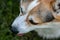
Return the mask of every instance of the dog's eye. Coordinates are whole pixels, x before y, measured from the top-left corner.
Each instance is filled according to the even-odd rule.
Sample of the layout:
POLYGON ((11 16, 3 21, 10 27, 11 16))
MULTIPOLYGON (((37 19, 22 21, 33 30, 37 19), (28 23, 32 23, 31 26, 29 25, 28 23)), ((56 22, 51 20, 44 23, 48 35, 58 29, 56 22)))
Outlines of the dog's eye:
POLYGON ((29 20, 30 23, 34 25, 35 25, 39 24, 33 21, 33 20, 29 20))

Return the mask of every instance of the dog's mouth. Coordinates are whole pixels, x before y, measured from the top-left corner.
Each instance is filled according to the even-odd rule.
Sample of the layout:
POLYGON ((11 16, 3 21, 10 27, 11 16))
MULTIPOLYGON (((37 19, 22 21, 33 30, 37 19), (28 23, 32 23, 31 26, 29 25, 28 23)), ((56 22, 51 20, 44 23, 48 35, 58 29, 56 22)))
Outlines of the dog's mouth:
POLYGON ((18 33, 17 36, 23 36, 25 34, 21 33, 18 33))

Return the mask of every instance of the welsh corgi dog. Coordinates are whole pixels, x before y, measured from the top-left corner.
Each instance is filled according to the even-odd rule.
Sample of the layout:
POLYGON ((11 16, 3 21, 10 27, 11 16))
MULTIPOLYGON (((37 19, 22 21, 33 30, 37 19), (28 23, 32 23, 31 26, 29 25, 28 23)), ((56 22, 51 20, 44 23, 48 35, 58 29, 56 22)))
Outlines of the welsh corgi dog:
POLYGON ((12 24, 11 27, 12 25, 11 30, 12 32, 20 36, 22 36, 22 35, 31 31, 34 30, 38 33, 38 35, 44 38, 56 38, 60 37, 60 0, 20 0, 20 13, 18 17, 16 17, 16 18, 12 24))

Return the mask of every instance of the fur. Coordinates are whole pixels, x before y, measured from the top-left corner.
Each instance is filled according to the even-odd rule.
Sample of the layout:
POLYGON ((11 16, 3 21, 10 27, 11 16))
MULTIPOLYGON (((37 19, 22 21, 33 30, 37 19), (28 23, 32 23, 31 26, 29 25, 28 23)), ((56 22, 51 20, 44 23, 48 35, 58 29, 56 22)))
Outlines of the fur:
MULTIPOLYGON (((30 0, 32 1, 28 0, 26 1, 28 2, 24 2, 24 0, 22 3, 22 0, 21 1, 21 6, 22 10, 21 11, 23 12, 20 12, 19 16, 16 18, 12 24, 12 27, 16 27, 19 33, 19 34, 23 34, 31 31, 34 30, 38 33, 38 35, 43 37, 44 38, 49 38, 47 39, 52 38, 56 38, 60 37, 60 13, 55 13, 57 12, 59 10, 60 12, 60 9, 58 9, 58 10, 56 9, 58 8, 56 7, 59 2, 60 4, 60 0, 30 0), (56 10, 57 10, 57 11, 56 12, 53 10, 55 9, 56 10), (53 7, 54 7, 55 8, 53 8, 53 7), (22 15, 21 16, 21 14, 22 14, 22 15), (31 21, 30 22, 30 20, 31 20, 31 21), (37 23, 37 24, 36 25, 36 23, 37 23)), ((17 34, 18 34, 18 33, 17 32, 17 34)))

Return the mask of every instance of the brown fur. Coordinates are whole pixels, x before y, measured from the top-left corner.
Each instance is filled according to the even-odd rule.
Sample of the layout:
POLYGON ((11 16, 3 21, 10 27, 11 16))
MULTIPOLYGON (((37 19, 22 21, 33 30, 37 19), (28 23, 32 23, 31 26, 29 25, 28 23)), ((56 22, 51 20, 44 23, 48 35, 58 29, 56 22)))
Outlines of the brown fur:
MULTIPOLYGON (((46 11, 47 10, 53 13, 51 14, 53 15, 55 19, 54 18, 53 22, 60 22, 60 16, 58 16, 54 13, 53 8, 52 8, 56 0, 39 0, 37 1, 41 3, 40 4, 33 8, 29 13, 26 20, 27 20, 28 24, 29 23, 28 18, 30 16, 34 16, 35 17, 34 20, 38 22, 35 22, 41 24, 45 22, 43 22, 45 15, 43 15, 48 13, 45 13, 46 11), (38 12, 41 11, 41 13, 38 12)), ((27 1, 29 2, 25 2, 22 4, 27 10, 27 8, 29 4, 32 0, 27 1)), ((52 21, 51 20, 51 22, 52 22, 52 21)))

